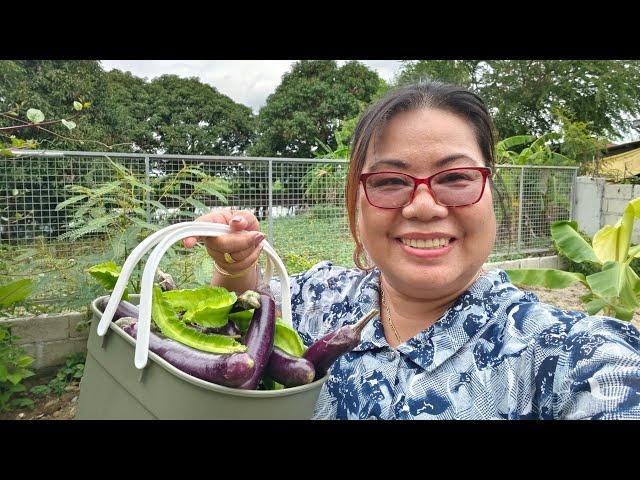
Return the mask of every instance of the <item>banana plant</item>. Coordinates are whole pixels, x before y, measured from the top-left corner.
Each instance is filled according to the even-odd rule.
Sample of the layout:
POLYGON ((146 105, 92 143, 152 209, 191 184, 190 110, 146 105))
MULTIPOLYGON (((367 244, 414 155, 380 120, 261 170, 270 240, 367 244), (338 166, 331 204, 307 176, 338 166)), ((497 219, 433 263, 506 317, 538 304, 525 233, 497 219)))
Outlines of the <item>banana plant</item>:
POLYGON ((577 263, 590 262, 601 270, 588 276, 577 272, 568 272, 552 269, 524 269, 506 270, 512 282, 525 286, 541 286, 552 289, 562 289, 580 281, 590 292, 580 298, 587 312, 592 316, 601 312, 605 315, 629 321, 640 305, 640 279, 630 266, 631 260, 640 257, 640 245, 631 246, 631 237, 635 219, 640 217, 640 197, 628 202, 622 216, 614 226, 606 225, 595 234, 590 245, 578 232, 577 222, 571 221, 559 221, 552 224, 551 233, 558 250, 568 258, 577 263))

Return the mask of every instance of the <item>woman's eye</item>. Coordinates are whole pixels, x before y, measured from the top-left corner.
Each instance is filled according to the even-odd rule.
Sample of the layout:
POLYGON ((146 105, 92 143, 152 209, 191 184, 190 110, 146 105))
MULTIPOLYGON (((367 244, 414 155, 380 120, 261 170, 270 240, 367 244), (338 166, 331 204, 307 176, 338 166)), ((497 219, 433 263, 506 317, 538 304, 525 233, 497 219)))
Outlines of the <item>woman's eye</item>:
POLYGON ((466 182, 471 181, 473 180, 466 175, 458 173, 452 173, 454 174, 449 174, 443 177, 438 179, 438 183, 445 183, 462 182, 466 182))
POLYGON ((377 188, 377 187, 398 186, 408 186, 408 182, 405 179, 396 177, 387 177, 389 178, 377 179, 373 182, 373 186, 377 188))

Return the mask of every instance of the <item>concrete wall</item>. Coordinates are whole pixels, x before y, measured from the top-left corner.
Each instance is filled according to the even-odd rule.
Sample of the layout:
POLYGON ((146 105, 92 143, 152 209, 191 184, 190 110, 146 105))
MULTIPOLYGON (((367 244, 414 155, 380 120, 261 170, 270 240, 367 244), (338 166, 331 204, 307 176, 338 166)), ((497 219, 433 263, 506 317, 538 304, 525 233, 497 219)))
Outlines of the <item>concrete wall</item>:
POLYGON ((0 325, 11 327, 12 335, 19 337, 16 343, 22 346, 28 355, 36 359, 29 367, 38 372, 46 372, 64 364, 66 359, 74 352, 86 352, 86 346, 89 330, 88 326, 81 327, 78 332, 77 326, 80 322, 88 321, 89 317, 87 313, 69 313, 51 315, 45 314, 33 317, 28 317, 0 320, 0 325))
MULTIPOLYGON (((577 177, 576 182, 576 193, 574 197, 573 216, 581 230, 592 236, 601 228, 606 225, 615 225, 620 218, 628 202, 633 199, 640 197, 640 185, 610 184, 601 178, 577 177)), ((632 243, 636 244, 640 243, 640 221, 635 221, 632 237, 632 243)))
POLYGON ((539 257, 533 257, 516 260, 488 263, 484 264, 483 266, 487 271, 493 268, 510 269, 517 269, 524 268, 522 269, 537 268, 550 268, 563 270, 567 267, 566 262, 556 255, 551 256, 539 257))

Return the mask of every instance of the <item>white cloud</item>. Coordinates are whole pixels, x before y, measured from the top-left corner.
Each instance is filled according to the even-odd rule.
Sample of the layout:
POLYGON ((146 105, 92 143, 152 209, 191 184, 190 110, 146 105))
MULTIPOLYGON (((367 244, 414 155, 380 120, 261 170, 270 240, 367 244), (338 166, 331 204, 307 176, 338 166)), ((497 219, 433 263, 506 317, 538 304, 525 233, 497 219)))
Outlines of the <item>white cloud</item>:
MULTIPOLYGON (((294 60, 141 60, 101 60, 102 68, 108 71, 114 69, 130 72, 134 75, 149 80, 165 74, 174 74, 184 78, 197 77, 203 82, 215 87, 219 92, 230 97, 236 102, 251 107, 255 114, 265 103, 267 98, 281 82, 282 75, 290 70, 294 60)), ((400 65, 400 61, 388 60, 366 60, 361 62, 377 72, 381 77, 388 81, 392 80, 400 65)), ((337 61, 341 65, 346 61, 337 61)))

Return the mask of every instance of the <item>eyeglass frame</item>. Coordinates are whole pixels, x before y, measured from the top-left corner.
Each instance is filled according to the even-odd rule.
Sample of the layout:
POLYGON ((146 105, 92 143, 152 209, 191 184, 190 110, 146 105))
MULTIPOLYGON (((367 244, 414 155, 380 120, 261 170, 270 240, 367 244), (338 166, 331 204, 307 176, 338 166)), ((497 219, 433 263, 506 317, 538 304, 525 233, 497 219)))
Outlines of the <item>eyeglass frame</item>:
POLYGON ((429 177, 422 178, 418 178, 403 172, 390 171, 386 171, 363 173, 360 176, 360 183, 362 183, 366 198, 369 204, 377 208, 386 209, 391 209, 404 208, 412 203, 414 199, 416 190, 420 184, 425 184, 436 204, 449 208, 455 208, 473 205, 477 203, 482 199, 488 178, 492 176, 493 172, 490 167, 455 167, 437 172, 429 177), (477 200, 471 203, 460 205, 444 205, 438 202, 437 197, 431 187, 431 180, 435 177, 443 173, 457 170, 477 170, 483 175, 482 188, 477 200), (373 204, 369 198, 366 181, 369 177, 378 174, 399 174, 413 179, 413 190, 407 203, 397 207, 383 207, 373 204))

